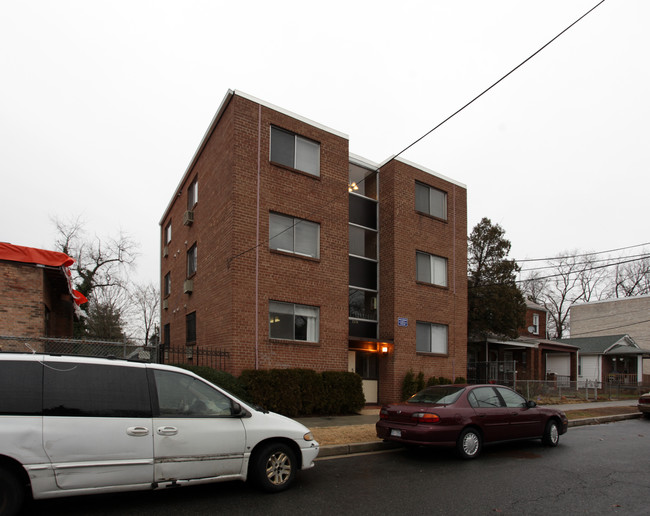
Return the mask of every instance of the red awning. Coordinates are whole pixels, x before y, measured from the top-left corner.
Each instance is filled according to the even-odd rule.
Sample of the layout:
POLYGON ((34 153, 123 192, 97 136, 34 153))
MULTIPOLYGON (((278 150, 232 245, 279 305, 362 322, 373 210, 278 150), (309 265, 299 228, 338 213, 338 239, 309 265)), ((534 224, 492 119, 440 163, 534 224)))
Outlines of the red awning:
POLYGON ((81 305, 88 301, 84 295, 72 288, 71 276, 69 268, 76 261, 64 253, 34 248, 15 245, 8 243, 0 242, 0 260, 41 265, 53 267, 61 267, 65 275, 70 292, 76 304, 81 305))

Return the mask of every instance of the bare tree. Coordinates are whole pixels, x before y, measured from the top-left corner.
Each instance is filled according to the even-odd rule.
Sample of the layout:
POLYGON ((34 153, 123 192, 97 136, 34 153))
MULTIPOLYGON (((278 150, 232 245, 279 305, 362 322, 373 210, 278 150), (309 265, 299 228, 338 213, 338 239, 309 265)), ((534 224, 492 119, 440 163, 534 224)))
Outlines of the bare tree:
POLYGON ((81 306, 90 316, 75 322, 75 337, 87 336, 91 328, 95 338, 109 338, 109 334, 102 336, 97 334, 102 327, 111 335, 115 333, 102 323, 95 323, 90 319, 95 316, 102 318, 104 323, 109 319, 124 321, 126 307, 119 306, 119 314, 115 311, 118 307, 116 303, 116 291, 125 290, 127 283, 128 273, 134 264, 137 257, 137 244, 125 233, 120 231, 117 237, 109 237, 102 239, 97 236, 88 238, 85 229, 85 222, 79 217, 73 220, 63 221, 57 218, 52 219, 56 229, 55 247, 77 261, 70 268, 75 288, 89 300, 88 304, 81 306))
POLYGON ((650 255, 644 250, 641 258, 629 261, 626 263, 618 264, 614 272, 614 277, 612 281, 611 296, 616 298, 650 294, 650 255))
POLYGON ((157 337, 157 331, 159 323, 159 314, 160 290, 152 283, 147 284, 136 284, 131 289, 130 296, 134 321, 138 335, 144 339, 144 343, 148 344, 152 338, 157 337))
POLYGON ((553 338, 563 338, 569 329, 569 308, 576 302, 586 302, 603 297, 606 290, 607 270, 595 254, 579 255, 577 251, 559 255, 549 261, 544 273, 537 271, 532 272, 527 278, 524 285, 524 289, 529 298, 546 308, 550 317, 548 332, 553 338))

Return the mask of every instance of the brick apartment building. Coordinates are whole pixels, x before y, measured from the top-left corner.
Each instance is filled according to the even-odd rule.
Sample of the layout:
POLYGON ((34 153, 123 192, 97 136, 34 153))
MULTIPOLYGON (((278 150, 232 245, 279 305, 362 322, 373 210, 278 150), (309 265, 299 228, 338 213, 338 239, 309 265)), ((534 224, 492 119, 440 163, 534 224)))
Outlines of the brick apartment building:
POLYGON ((163 344, 169 349, 183 349, 188 357, 198 348, 228 351, 227 371, 237 375, 244 369, 301 367, 317 370, 352 370, 362 375, 367 403, 399 400, 404 374, 411 368, 428 376, 465 377, 467 357, 467 230, 466 189, 462 184, 402 159, 390 159, 379 165, 349 153, 348 136, 237 91, 228 91, 161 219, 161 279, 163 344))
POLYGON ((82 302, 82 296, 72 289, 67 268, 75 261, 63 253, 15 245, 0 242, 0 298, 2 302, 0 308, 0 351, 31 351, 24 344, 25 340, 36 339, 44 337, 72 337, 75 309, 75 295, 78 303, 82 302), (23 337, 18 340, 11 337, 23 337))

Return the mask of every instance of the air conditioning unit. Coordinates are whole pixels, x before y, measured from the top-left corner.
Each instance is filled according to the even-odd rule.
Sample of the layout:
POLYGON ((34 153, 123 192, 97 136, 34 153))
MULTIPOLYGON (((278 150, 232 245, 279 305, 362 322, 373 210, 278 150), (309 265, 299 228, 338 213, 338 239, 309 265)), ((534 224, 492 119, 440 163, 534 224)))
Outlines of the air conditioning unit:
POLYGON ((192 293, 193 289, 193 280, 189 279, 188 279, 184 281, 183 288, 184 293, 192 293))
POLYGON ((168 246, 164 246, 163 251, 163 257, 168 257, 169 251, 168 246))
POLYGON ((183 216, 183 224, 187 226, 193 225, 192 224, 194 220, 194 215, 193 211, 186 211, 183 216))
POLYGON ((162 302, 162 308, 166 310, 168 309, 168 300, 166 299, 165 298, 162 302))

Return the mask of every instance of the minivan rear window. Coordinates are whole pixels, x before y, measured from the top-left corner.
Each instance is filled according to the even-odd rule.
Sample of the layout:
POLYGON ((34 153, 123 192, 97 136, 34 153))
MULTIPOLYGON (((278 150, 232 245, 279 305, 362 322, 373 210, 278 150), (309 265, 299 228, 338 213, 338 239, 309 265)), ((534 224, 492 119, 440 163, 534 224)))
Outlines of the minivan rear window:
POLYGON ((42 377, 42 366, 39 362, 3 360, 0 363, 0 415, 41 415, 42 377))
POLYGON ((108 417, 152 417, 152 412, 145 368, 128 366, 57 362, 46 364, 44 371, 43 396, 43 414, 51 416, 108 417))

